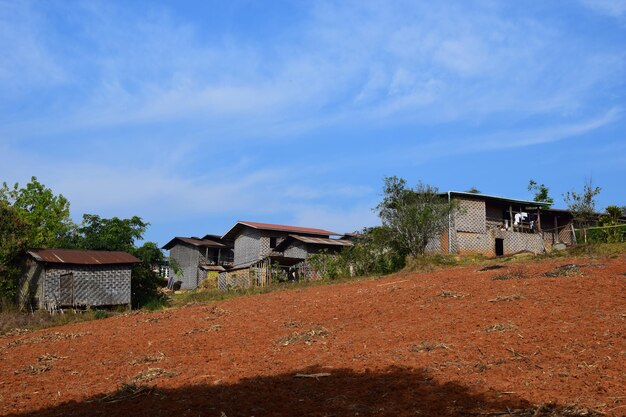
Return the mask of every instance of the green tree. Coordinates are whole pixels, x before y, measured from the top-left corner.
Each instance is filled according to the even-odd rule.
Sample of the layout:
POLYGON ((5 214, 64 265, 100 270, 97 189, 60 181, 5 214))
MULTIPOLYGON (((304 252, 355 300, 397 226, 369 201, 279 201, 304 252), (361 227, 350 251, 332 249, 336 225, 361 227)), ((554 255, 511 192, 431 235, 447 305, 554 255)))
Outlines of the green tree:
POLYGON ((585 182, 582 192, 570 191, 563 195, 564 200, 578 225, 582 230, 585 243, 587 242, 587 227, 596 219, 595 206, 595 198, 601 191, 601 187, 595 187, 591 178, 585 182))
POLYGON ((158 272, 158 268, 166 262, 163 253, 156 243, 152 242, 145 242, 142 246, 132 250, 131 253, 143 262, 133 268, 131 280, 131 301, 134 308, 140 307, 152 302, 159 304, 164 302, 165 296, 160 290, 164 283, 158 272))
POLYGON ((0 189, 0 200, 13 206, 18 211, 20 218, 29 225, 29 231, 28 242, 29 246, 37 248, 60 247, 65 247, 75 225, 70 219, 70 203, 63 195, 55 195, 51 189, 47 188, 33 176, 28 184, 21 189, 17 182, 11 189, 5 181, 0 189))
POLYGON ((626 224, 622 225, 625 227, 616 227, 621 225, 620 224, 619 220, 622 215, 622 208, 613 205, 606 207, 605 214, 601 215, 599 219, 600 225, 607 228, 602 230, 604 239, 607 243, 616 243, 622 241, 622 234, 625 229, 626 231, 626 224))
POLYGON ((20 256, 27 245, 30 230, 28 226, 19 214, 18 210, 13 207, 4 201, 0 201, 0 303, 15 300, 18 277, 20 272, 19 265, 20 256))
POLYGON ((115 217, 109 219, 91 214, 84 214, 82 223, 78 228, 74 243, 76 247, 89 250, 98 250, 121 251, 132 252, 135 247, 135 242, 142 239, 144 233, 149 223, 144 222, 140 217, 134 216, 129 219, 122 219, 115 217))
POLYGON ((539 184, 531 178, 528 187, 528 191, 533 192, 534 194, 533 201, 547 204, 550 208, 554 203, 554 199, 549 196, 549 188, 543 184, 539 184))
POLYGON ((383 200, 376 208, 383 225, 390 231, 392 243, 401 255, 409 255, 416 256, 423 255, 429 241, 442 233, 448 226, 448 218, 457 211, 457 206, 454 201, 450 202, 438 192, 438 188, 420 183, 413 189, 407 188, 405 179, 394 177, 386 177, 383 189, 383 200))
POLYGON ((128 219, 122 219, 115 217, 109 219, 91 214, 84 214, 82 224, 78 227, 74 242, 75 246, 82 249, 93 250, 122 251, 130 253, 143 261, 133 268, 131 278, 131 301, 134 308, 141 307, 152 301, 159 303, 163 301, 163 295, 159 290, 163 283, 158 273, 158 267, 164 263, 164 257, 160 248, 153 242, 146 242, 140 247, 136 247, 136 241, 141 240, 149 223, 145 222, 138 216, 134 216, 128 219))

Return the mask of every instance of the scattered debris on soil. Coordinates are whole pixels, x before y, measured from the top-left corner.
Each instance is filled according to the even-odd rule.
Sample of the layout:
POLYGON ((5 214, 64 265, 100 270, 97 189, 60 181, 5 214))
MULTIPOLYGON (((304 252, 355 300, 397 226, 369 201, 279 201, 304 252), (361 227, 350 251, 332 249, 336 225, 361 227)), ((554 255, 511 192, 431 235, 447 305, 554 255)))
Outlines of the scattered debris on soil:
MULTIPOLYGON (((123 383, 118 390, 112 393, 97 399, 96 401, 106 403, 112 403, 134 399, 139 397, 146 396, 157 393, 156 388, 142 385, 137 385, 133 383, 129 384, 123 383)), ((87 403, 95 401, 87 401, 87 403)))
POLYGON ((531 417, 599 417, 606 414, 589 409, 582 409, 575 406, 558 406, 554 404, 546 404, 526 409, 522 409, 508 410, 499 412, 477 413, 481 415, 496 416, 531 417))
POLYGON ((505 266, 497 264, 493 265, 486 266, 478 270, 478 272, 482 272, 494 270, 505 268, 505 266))
POLYGON ((332 375, 329 373, 323 373, 305 374, 299 373, 295 375, 294 376, 294 377, 299 378, 313 378, 328 377, 332 375))
POLYGON ((207 328, 194 328, 189 331, 185 332, 184 335, 190 335, 200 333, 205 333, 210 331, 215 332, 219 331, 223 328, 222 327, 221 325, 213 325, 207 328))
POLYGON ((423 341, 422 343, 412 345, 409 349, 410 352, 430 352, 439 349, 450 349, 448 345, 442 342, 423 341))
POLYGON ((23 335, 32 332, 32 330, 25 328, 15 328, 6 332, 1 335, 0 336, 6 338, 10 337, 23 335))
POLYGON ((149 368, 134 376, 129 382, 130 385, 135 385, 152 381, 160 378, 167 377, 171 377, 176 375, 176 373, 159 368, 149 368))
POLYGON ((14 371, 15 374, 24 373, 35 375, 48 371, 52 369, 52 363, 59 360, 66 358, 67 357, 59 357, 52 354, 47 353, 39 357, 36 364, 30 364, 23 368, 24 369, 14 371))
POLYGON ((443 291, 439 293, 438 296, 444 298, 462 298, 468 295, 469 294, 459 292, 451 291, 443 291))
POLYGON ((512 294, 514 295, 500 295, 493 299, 489 299, 488 301, 491 302, 496 302, 511 301, 523 299, 526 298, 521 295, 517 294, 512 294))
POLYGON ((91 334, 91 332, 65 333, 55 332, 31 338, 18 339, 11 342, 4 346, 0 347, 0 350, 12 348, 13 347, 22 345, 37 344, 51 341, 67 339, 74 339, 82 337, 91 334))
POLYGON ((582 275, 581 266, 576 264, 567 264, 555 268, 552 270, 545 273, 544 275, 548 277, 563 277, 578 276, 582 275))
POLYGON ((516 325, 512 323, 499 323, 491 325, 485 328, 484 331, 488 333, 495 332, 503 332, 515 330, 518 329, 516 325))
POLYGON ((229 312, 217 306, 213 306, 205 310, 216 316, 220 317, 229 314, 229 312))
POLYGON ((151 363, 157 363, 162 361, 165 357, 164 353, 160 352, 156 353, 158 354, 150 355, 145 355, 134 360, 130 362, 131 365, 135 365, 151 363))
POLYGON ((304 342, 305 344, 310 345, 314 343, 318 339, 326 337, 329 333, 326 329, 320 326, 315 325, 305 332, 299 333, 295 332, 291 334, 280 339, 279 343, 284 346, 300 342, 304 342))
POLYGON ((136 321, 139 323, 143 323, 141 322, 150 323, 157 323, 163 320, 166 320, 171 318, 171 316, 169 315, 163 315, 165 316, 151 317, 144 319, 140 319, 136 321))
POLYGON ((496 280, 503 280, 518 279, 522 279, 527 278, 527 273, 525 269, 521 268, 517 268, 517 269, 510 271, 507 273, 499 274, 497 274, 491 279, 496 280))
POLYGON ((287 328, 299 328, 300 326, 301 325, 297 322, 287 322, 283 323, 282 327, 287 328))

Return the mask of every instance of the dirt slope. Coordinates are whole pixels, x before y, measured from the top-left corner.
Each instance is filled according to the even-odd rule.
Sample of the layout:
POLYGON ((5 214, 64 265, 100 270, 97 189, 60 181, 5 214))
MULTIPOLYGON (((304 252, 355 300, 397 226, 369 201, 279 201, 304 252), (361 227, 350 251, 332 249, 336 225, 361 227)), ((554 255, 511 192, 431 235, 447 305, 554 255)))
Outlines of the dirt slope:
POLYGON ((0 339, 0 415, 66 416, 295 416, 414 415, 433 416, 482 415, 525 409, 548 403, 593 409, 614 416, 626 416, 626 256, 616 259, 593 261, 583 259, 522 264, 479 273, 476 267, 453 268, 432 273, 402 275, 236 299, 212 305, 202 305, 147 314, 137 314, 55 328, 0 339), (587 265, 562 272, 553 278, 543 274, 569 262, 587 265), (295 374, 331 374, 315 378, 295 377, 295 374))

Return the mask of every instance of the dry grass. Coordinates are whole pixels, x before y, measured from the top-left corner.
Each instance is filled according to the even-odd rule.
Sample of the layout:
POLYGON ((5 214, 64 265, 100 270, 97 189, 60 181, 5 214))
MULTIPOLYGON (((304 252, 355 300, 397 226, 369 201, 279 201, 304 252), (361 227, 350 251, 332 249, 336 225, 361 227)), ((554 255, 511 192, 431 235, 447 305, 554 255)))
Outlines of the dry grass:
POLYGON ((581 265, 571 264, 565 264, 567 265, 562 265, 555 268, 550 271, 546 272, 544 275, 548 277, 561 277, 582 276, 581 265))
POLYGON ((484 329, 484 331, 488 333, 497 332, 501 332, 512 331, 517 329, 517 326, 513 323, 508 322, 510 323, 497 323, 489 326, 484 329))
POLYGON ((410 352, 429 352, 440 349, 450 349, 448 345, 442 342, 424 341, 420 343, 412 345, 409 349, 410 352))
POLYGON ((37 344, 46 342, 50 341, 68 339, 74 339, 92 334, 89 332, 67 333, 55 332, 53 332, 55 333, 45 334, 40 336, 29 338, 18 339, 11 342, 4 346, 0 346, 0 351, 2 350, 11 348, 17 346, 29 344, 37 344))
POLYGON ((573 405, 565 406, 560 406, 553 404, 544 404, 526 409, 507 409, 507 411, 483 413, 483 415, 495 416, 526 417, 599 417, 606 414, 590 409, 582 408, 573 405))
POLYGON ((283 337, 279 340, 279 344, 285 346, 297 343, 302 342, 308 345, 314 344, 317 339, 323 338, 329 335, 329 332, 324 328, 320 326, 315 325, 308 330, 304 332, 299 333, 295 332, 287 336, 283 337))
POLYGON ((162 361, 165 357, 164 353, 160 352, 156 353, 158 354, 152 355, 145 355, 141 357, 137 358, 130 362, 131 365, 137 365, 151 363, 157 363, 162 361))
POLYGON ((129 384, 125 383, 120 386, 118 390, 112 393, 105 396, 101 397, 96 400, 89 400, 85 402, 95 402, 95 401, 107 403, 112 403, 134 399, 139 397, 146 396, 156 393, 156 390, 152 387, 145 386, 141 385, 137 385, 133 383, 129 384))
POLYGON ((172 377, 176 375, 176 373, 159 368, 149 368, 143 371, 136 375, 130 380, 128 385, 135 386, 142 383, 150 382, 157 379, 165 377, 172 377))
POLYGON ((487 300, 490 302, 502 302, 518 300, 526 298, 521 295, 517 294, 512 294, 514 295, 500 295, 493 299, 487 300))
POLYGON ((26 374, 35 375, 46 372, 52 369, 52 363, 59 360, 66 358, 67 357, 59 357, 52 354, 46 353, 38 358, 37 363, 28 365, 22 369, 14 371, 15 374, 26 373, 26 374))
POLYGON ((496 280, 501 280, 520 279, 524 279, 528 277, 528 273, 527 273, 526 269, 521 266, 518 266, 518 267, 510 270, 509 272, 501 274, 497 274, 491 279, 496 280))
POLYGON ((443 291, 439 293, 438 296, 444 298, 463 298, 469 294, 467 294, 453 291, 443 291))

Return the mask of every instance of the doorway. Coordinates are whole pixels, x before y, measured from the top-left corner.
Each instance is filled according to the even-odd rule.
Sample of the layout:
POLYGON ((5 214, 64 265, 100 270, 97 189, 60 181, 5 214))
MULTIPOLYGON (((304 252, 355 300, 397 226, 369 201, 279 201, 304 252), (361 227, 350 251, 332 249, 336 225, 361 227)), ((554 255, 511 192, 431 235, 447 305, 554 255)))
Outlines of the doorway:
POLYGON ((74 278, 73 273, 67 273, 60 275, 59 279, 60 295, 59 293, 60 303, 61 306, 74 306, 74 278))
POLYGON ((500 238, 496 238, 495 241, 495 255, 498 256, 503 256, 504 254, 504 239, 500 238))

